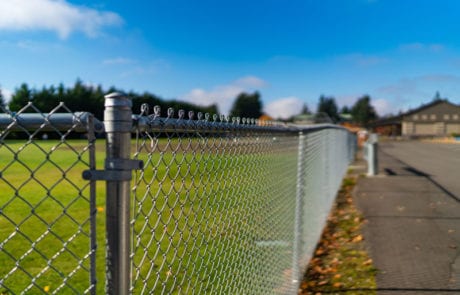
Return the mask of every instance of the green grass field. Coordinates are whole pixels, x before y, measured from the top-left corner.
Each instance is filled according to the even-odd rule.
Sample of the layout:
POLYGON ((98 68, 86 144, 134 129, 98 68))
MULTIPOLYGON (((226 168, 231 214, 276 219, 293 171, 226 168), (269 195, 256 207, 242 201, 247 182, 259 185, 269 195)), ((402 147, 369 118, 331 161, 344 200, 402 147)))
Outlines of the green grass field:
MULTIPOLYGON (((88 169, 89 159, 85 141, 69 141, 64 142, 56 141, 5 141, 0 148, 0 169, 1 173, 0 184, 1 197, 0 202, 1 213, 0 218, 0 278, 4 279, 2 292, 6 292, 6 287, 16 293, 28 288, 28 293, 39 293, 43 290, 53 291, 62 287, 67 290, 81 291, 89 287, 88 271, 89 267, 90 202, 89 183, 81 178, 82 171, 88 169)), ((98 218, 98 240, 100 245, 104 241, 103 218, 98 218)), ((103 183, 98 190, 100 194, 96 199, 97 206, 103 208, 105 202, 102 197, 103 183)))
MULTIPOLYGON (((240 293, 245 291, 242 286, 260 289, 261 293, 286 287, 292 260, 293 213, 295 201, 296 150, 295 137, 292 145, 278 142, 268 136, 256 141, 234 142, 228 139, 218 138, 213 139, 153 140, 133 144, 133 153, 146 164, 144 170, 135 172, 132 193, 132 281, 135 294, 156 290, 155 294, 168 293, 240 293)), ((83 140, 55 141, 6 141, 0 147, 0 210, 0 281, 0 295, 9 289, 17 294, 26 289, 30 294, 51 293, 83 293, 89 286, 89 258, 90 206, 89 185, 81 176, 82 171, 88 169, 87 143, 83 140)), ((105 183, 98 181, 96 198, 97 218, 97 294, 103 293, 105 272, 105 216, 105 183)), ((96 157, 99 170, 103 167, 105 143, 97 140, 96 157)))

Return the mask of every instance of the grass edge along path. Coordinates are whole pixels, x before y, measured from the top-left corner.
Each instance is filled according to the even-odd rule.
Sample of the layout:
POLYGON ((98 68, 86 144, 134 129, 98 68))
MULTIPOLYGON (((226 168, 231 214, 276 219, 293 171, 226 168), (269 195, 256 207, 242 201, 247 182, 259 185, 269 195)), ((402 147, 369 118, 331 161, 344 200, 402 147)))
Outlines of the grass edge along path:
POLYGON ((348 174, 344 180, 328 219, 327 225, 323 231, 320 241, 310 262, 300 287, 299 294, 312 294, 316 295, 325 294, 376 294, 376 270, 371 259, 366 251, 363 236, 361 232, 362 227, 365 222, 362 215, 353 204, 352 193, 354 187, 355 187, 358 176, 348 174))

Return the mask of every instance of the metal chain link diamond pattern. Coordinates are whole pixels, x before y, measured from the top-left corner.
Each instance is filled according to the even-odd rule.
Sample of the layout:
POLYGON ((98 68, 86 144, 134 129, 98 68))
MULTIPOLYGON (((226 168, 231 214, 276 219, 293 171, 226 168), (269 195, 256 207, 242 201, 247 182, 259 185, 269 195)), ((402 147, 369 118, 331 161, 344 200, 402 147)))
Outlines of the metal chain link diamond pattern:
MULTIPOLYGON (((141 115, 132 117, 135 134, 133 159, 143 161, 143 169, 134 172, 131 194, 131 237, 130 268, 112 270, 122 274, 125 270, 130 280, 130 292, 134 294, 296 294, 301 276, 312 254, 343 176, 356 148, 354 137, 345 130, 332 126, 289 126, 268 124, 254 120, 213 116, 189 113, 187 119, 183 110, 174 118, 173 110, 169 108, 167 118, 160 117, 160 109, 155 106, 153 115, 148 116, 148 106, 143 106, 141 115)), ((0 293, 23 294, 74 294, 102 292, 103 284, 96 285, 96 277, 104 277, 104 249, 96 250, 96 232, 113 231, 103 220, 96 221, 96 212, 106 210, 102 197, 96 207, 96 180, 116 181, 118 167, 105 179, 104 170, 96 171, 96 149, 94 131, 104 129, 85 113, 73 113, 62 104, 48 114, 43 114, 30 103, 17 113, 5 111, 0 116, 0 230, 0 293), (88 134, 87 139, 74 139, 77 131, 88 134), (98 177, 82 179, 83 170, 98 177)), ((128 162, 124 160, 117 162, 112 159, 114 167, 128 162)))
POLYGON ((10 124, 0 131, 0 293, 22 294, 61 293, 70 294, 94 293, 95 277, 90 278, 95 242, 91 226, 96 210, 94 200, 89 195, 90 185, 81 179, 81 171, 91 166, 89 155, 92 143, 87 140, 77 140, 69 139, 81 124, 81 118, 73 114, 62 103, 48 114, 43 114, 31 102, 15 114, 4 110, 1 117, 11 120, 10 124), (52 119, 62 112, 68 113, 75 122, 68 130, 63 131, 52 124, 52 119), (30 130, 23 117, 42 122, 35 130, 30 130))
POLYGON ((198 121, 185 120, 182 113, 177 120, 173 119, 171 110, 168 118, 149 117, 149 128, 138 130, 134 158, 144 161, 144 169, 136 174, 132 198, 132 294, 293 294, 297 292, 298 281, 313 251, 340 183, 349 161, 348 133, 344 130, 326 129, 309 133, 304 137, 299 137, 298 132, 283 132, 274 128, 262 128, 253 124, 244 124, 209 121, 209 117, 198 121), (303 149, 299 151, 299 140, 304 140, 303 149), (299 240, 295 231, 301 232, 299 240))

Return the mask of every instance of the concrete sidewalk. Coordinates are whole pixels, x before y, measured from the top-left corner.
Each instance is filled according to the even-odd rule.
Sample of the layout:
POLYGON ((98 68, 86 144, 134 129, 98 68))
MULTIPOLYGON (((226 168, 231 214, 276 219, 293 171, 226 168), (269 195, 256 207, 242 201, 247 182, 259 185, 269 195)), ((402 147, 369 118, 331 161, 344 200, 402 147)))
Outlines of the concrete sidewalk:
MULTIPOLYGON (((390 149, 386 150, 385 144, 381 144, 379 154, 379 176, 360 178, 354 192, 355 205, 360 209, 367 221, 363 230, 365 241, 375 266, 378 270, 377 279, 378 294, 460 294, 460 203, 441 187, 431 180, 429 176, 406 164, 400 159, 392 155, 390 149)), ((365 162, 361 161, 358 165, 365 166, 365 162)))

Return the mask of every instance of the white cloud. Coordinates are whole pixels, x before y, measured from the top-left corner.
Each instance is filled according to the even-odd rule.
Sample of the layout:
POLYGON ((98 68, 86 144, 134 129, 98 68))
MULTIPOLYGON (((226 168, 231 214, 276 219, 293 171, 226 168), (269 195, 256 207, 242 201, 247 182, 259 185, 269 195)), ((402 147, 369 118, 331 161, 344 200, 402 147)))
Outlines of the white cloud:
POLYGON ((228 84, 216 86, 210 90, 206 90, 199 88, 193 89, 179 98, 201 105, 210 105, 216 103, 218 104, 219 110, 222 114, 228 114, 236 96, 243 92, 251 92, 268 84, 260 78, 253 76, 248 76, 236 80, 228 84))
POLYGON ((100 29, 105 26, 120 25, 123 21, 121 17, 115 13, 107 11, 100 11, 81 6, 72 5, 64 0, 2 0, 0 3, 0 30, 10 30, 14 31, 23 30, 46 30, 56 32, 60 38, 65 39, 74 31, 80 31, 90 37, 95 37, 100 33, 100 29))
POLYGON ((395 113, 395 110, 391 105, 388 100, 384 99, 374 99, 376 100, 372 100, 371 103, 374 107, 378 115, 382 116, 385 115, 392 113, 395 113))
POLYGON ((275 101, 270 102, 264 109, 267 114, 276 119, 281 118, 286 119, 301 112, 304 102, 300 99, 296 97, 292 96, 290 97, 281 98, 275 101))
POLYGON ((2 94, 4 98, 5 103, 10 101, 13 94, 13 92, 11 90, 3 88, 0 88, 2 94))

